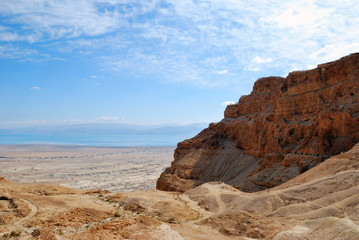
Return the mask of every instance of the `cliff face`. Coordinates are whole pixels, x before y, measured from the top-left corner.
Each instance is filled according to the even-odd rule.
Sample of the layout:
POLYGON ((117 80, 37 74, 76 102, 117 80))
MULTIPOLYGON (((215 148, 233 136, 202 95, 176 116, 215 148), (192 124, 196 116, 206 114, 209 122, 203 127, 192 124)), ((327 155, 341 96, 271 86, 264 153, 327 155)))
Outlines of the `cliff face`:
POLYGON ((222 181, 244 191, 255 191, 276 186, 315 166, 330 157, 352 148, 359 140, 359 54, 353 54, 336 61, 319 65, 316 69, 290 73, 286 78, 276 77, 261 78, 255 83, 251 94, 240 98, 237 104, 228 106, 224 113, 224 119, 217 123, 213 124, 193 138, 179 143, 174 154, 174 160, 169 168, 163 172, 157 182, 157 189, 172 191, 185 191, 208 181, 222 181))

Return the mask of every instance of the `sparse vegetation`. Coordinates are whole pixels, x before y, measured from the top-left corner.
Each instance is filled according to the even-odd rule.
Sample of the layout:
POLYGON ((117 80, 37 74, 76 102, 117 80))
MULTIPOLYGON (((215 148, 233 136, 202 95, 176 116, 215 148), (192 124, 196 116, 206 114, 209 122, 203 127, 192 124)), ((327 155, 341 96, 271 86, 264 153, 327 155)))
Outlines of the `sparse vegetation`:
POLYGON ((172 217, 168 219, 167 222, 171 224, 175 224, 176 222, 175 218, 172 217))
POLYGON ((40 236, 41 234, 40 230, 39 229, 35 229, 31 234, 32 237, 36 238, 40 236))
POLYGON ((196 212, 197 212, 196 216, 193 217, 192 220, 196 220, 200 219, 201 215, 201 212, 200 214, 197 210, 196 212))
POLYGON ((9 239, 9 233, 8 235, 7 233, 3 235, 1 239, 1 240, 5 240, 9 239))
POLYGON ((21 231, 11 231, 9 235, 9 233, 5 233, 1 238, 1 240, 6 240, 12 238, 19 237, 21 235, 21 231))
POLYGON ((115 218, 122 216, 117 212, 115 212, 114 217, 117 217, 115 218))
POLYGON ((21 231, 13 231, 10 233, 10 237, 19 237, 21 235, 21 231))

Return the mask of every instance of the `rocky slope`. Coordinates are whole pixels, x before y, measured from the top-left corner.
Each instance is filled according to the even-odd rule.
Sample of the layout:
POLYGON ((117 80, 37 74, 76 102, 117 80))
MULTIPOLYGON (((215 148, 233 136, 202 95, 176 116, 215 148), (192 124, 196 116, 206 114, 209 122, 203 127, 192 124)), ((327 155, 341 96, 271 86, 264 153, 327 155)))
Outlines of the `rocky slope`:
POLYGON ((280 186, 254 193, 242 192, 226 184, 217 182, 207 183, 184 193, 176 193, 153 190, 123 193, 112 193, 104 191, 81 191, 48 184, 32 185, 9 182, 0 177, 0 239, 43 240, 65 240, 69 239, 84 240, 136 239, 140 240, 205 240, 210 239, 225 240, 272 239, 276 240, 301 239, 355 240, 359 238, 359 144, 349 151, 331 158, 280 186))
POLYGON ((163 172, 157 182, 157 189, 182 192, 209 181, 222 181, 244 191, 257 191, 279 185, 317 165, 332 156, 348 150, 359 141, 359 54, 353 54, 336 61, 320 65, 314 70, 291 72, 286 78, 276 77, 262 78, 256 81, 251 94, 240 98, 237 104, 228 106, 224 113, 224 119, 217 123, 211 124, 194 138, 179 143, 174 154, 174 160, 169 168, 163 172))

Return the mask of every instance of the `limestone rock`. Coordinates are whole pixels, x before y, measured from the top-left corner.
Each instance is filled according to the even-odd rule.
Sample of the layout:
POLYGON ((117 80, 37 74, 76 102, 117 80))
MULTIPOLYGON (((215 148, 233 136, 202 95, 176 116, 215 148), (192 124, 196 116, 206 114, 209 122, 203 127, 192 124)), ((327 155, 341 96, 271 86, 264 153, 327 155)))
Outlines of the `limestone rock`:
POLYGON ((237 103, 227 107, 224 113, 224 119, 217 123, 211 124, 194 138, 179 143, 174 154, 174 160, 169 168, 163 172, 157 182, 157 189, 173 191, 185 191, 206 182, 213 181, 223 181, 244 191, 255 191, 278 185, 317 165, 332 156, 351 149, 359 140, 359 54, 353 54, 336 61, 319 65, 313 70, 291 72, 286 78, 276 77, 268 77, 257 80, 250 95, 242 96, 237 103))

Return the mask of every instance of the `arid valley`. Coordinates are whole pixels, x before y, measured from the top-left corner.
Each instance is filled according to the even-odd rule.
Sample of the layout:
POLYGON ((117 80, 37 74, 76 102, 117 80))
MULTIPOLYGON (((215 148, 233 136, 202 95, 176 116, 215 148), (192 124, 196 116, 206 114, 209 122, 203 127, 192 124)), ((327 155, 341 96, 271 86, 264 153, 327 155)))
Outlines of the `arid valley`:
MULTIPOLYGON (((274 239, 278 240, 297 239, 359 239, 359 233, 359 146, 355 146, 351 151, 332 158, 278 187, 255 193, 245 193, 223 183, 215 182, 205 184, 184 193, 167 192, 151 189, 143 191, 123 192, 112 192, 101 190, 78 190, 51 184, 31 184, 19 183, 0 178, 0 239, 41 239, 45 240, 86 239, 154 239, 172 240, 189 239, 229 239, 274 239)), ((151 178, 143 170, 138 175, 151 182, 151 178)), ((47 161, 48 166, 42 166, 48 174, 51 164, 47 161)), ((68 170, 64 168, 57 171, 53 171, 55 175, 68 170)), ((158 149, 152 150, 146 149, 153 154, 160 154, 158 149)), ((40 153, 26 152, 34 156, 40 153)), ((58 152, 52 157, 63 155, 58 152)), ((2 147, 2 161, 5 154, 2 147)), ((12 149, 13 154, 20 154, 12 149)), ((119 183, 119 189, 124 190, 119 183)), ((162 158, 166 155, 162 151, 162 158)), ((61 179, 62 184, 67 181, 61 179)), ((90 184, 91 187, 99 186, 90 184)), ((11 151, 7 149, 9 156, 11 151)))
POLYGON ((23 183, 51 183, 78 189, 98 189, 123 192, 137 190, 145 190, 151 188, 155 188, 156 180, 165 167, 169 165, 172 160, 173 156, 174 147, 97 147, 54 145, 49 144, 47 145, 0 145, 0 162, 1 164, 0 175, 11 181, 23 183))
POLYGON ((321 64, 312 70, 291 72, 287 77, 268 77, 257 80, 250 95, 242 96, 237 103, 226 106, 223 120, 211 124, 194 137, 178 143, 176 147, 101 147, 50 145, 0 145, 0 240, 18 239, 64 240, 68 239, 85 240, 133 239, 174 240, 239 240, 267 239, 280 240, 359 240, 359 53, 332 62, 321 64))
POLYGON ((359 1, 316 0, 280 1, 212 0, 0 0, 0 240, 359 240, 359 1))

